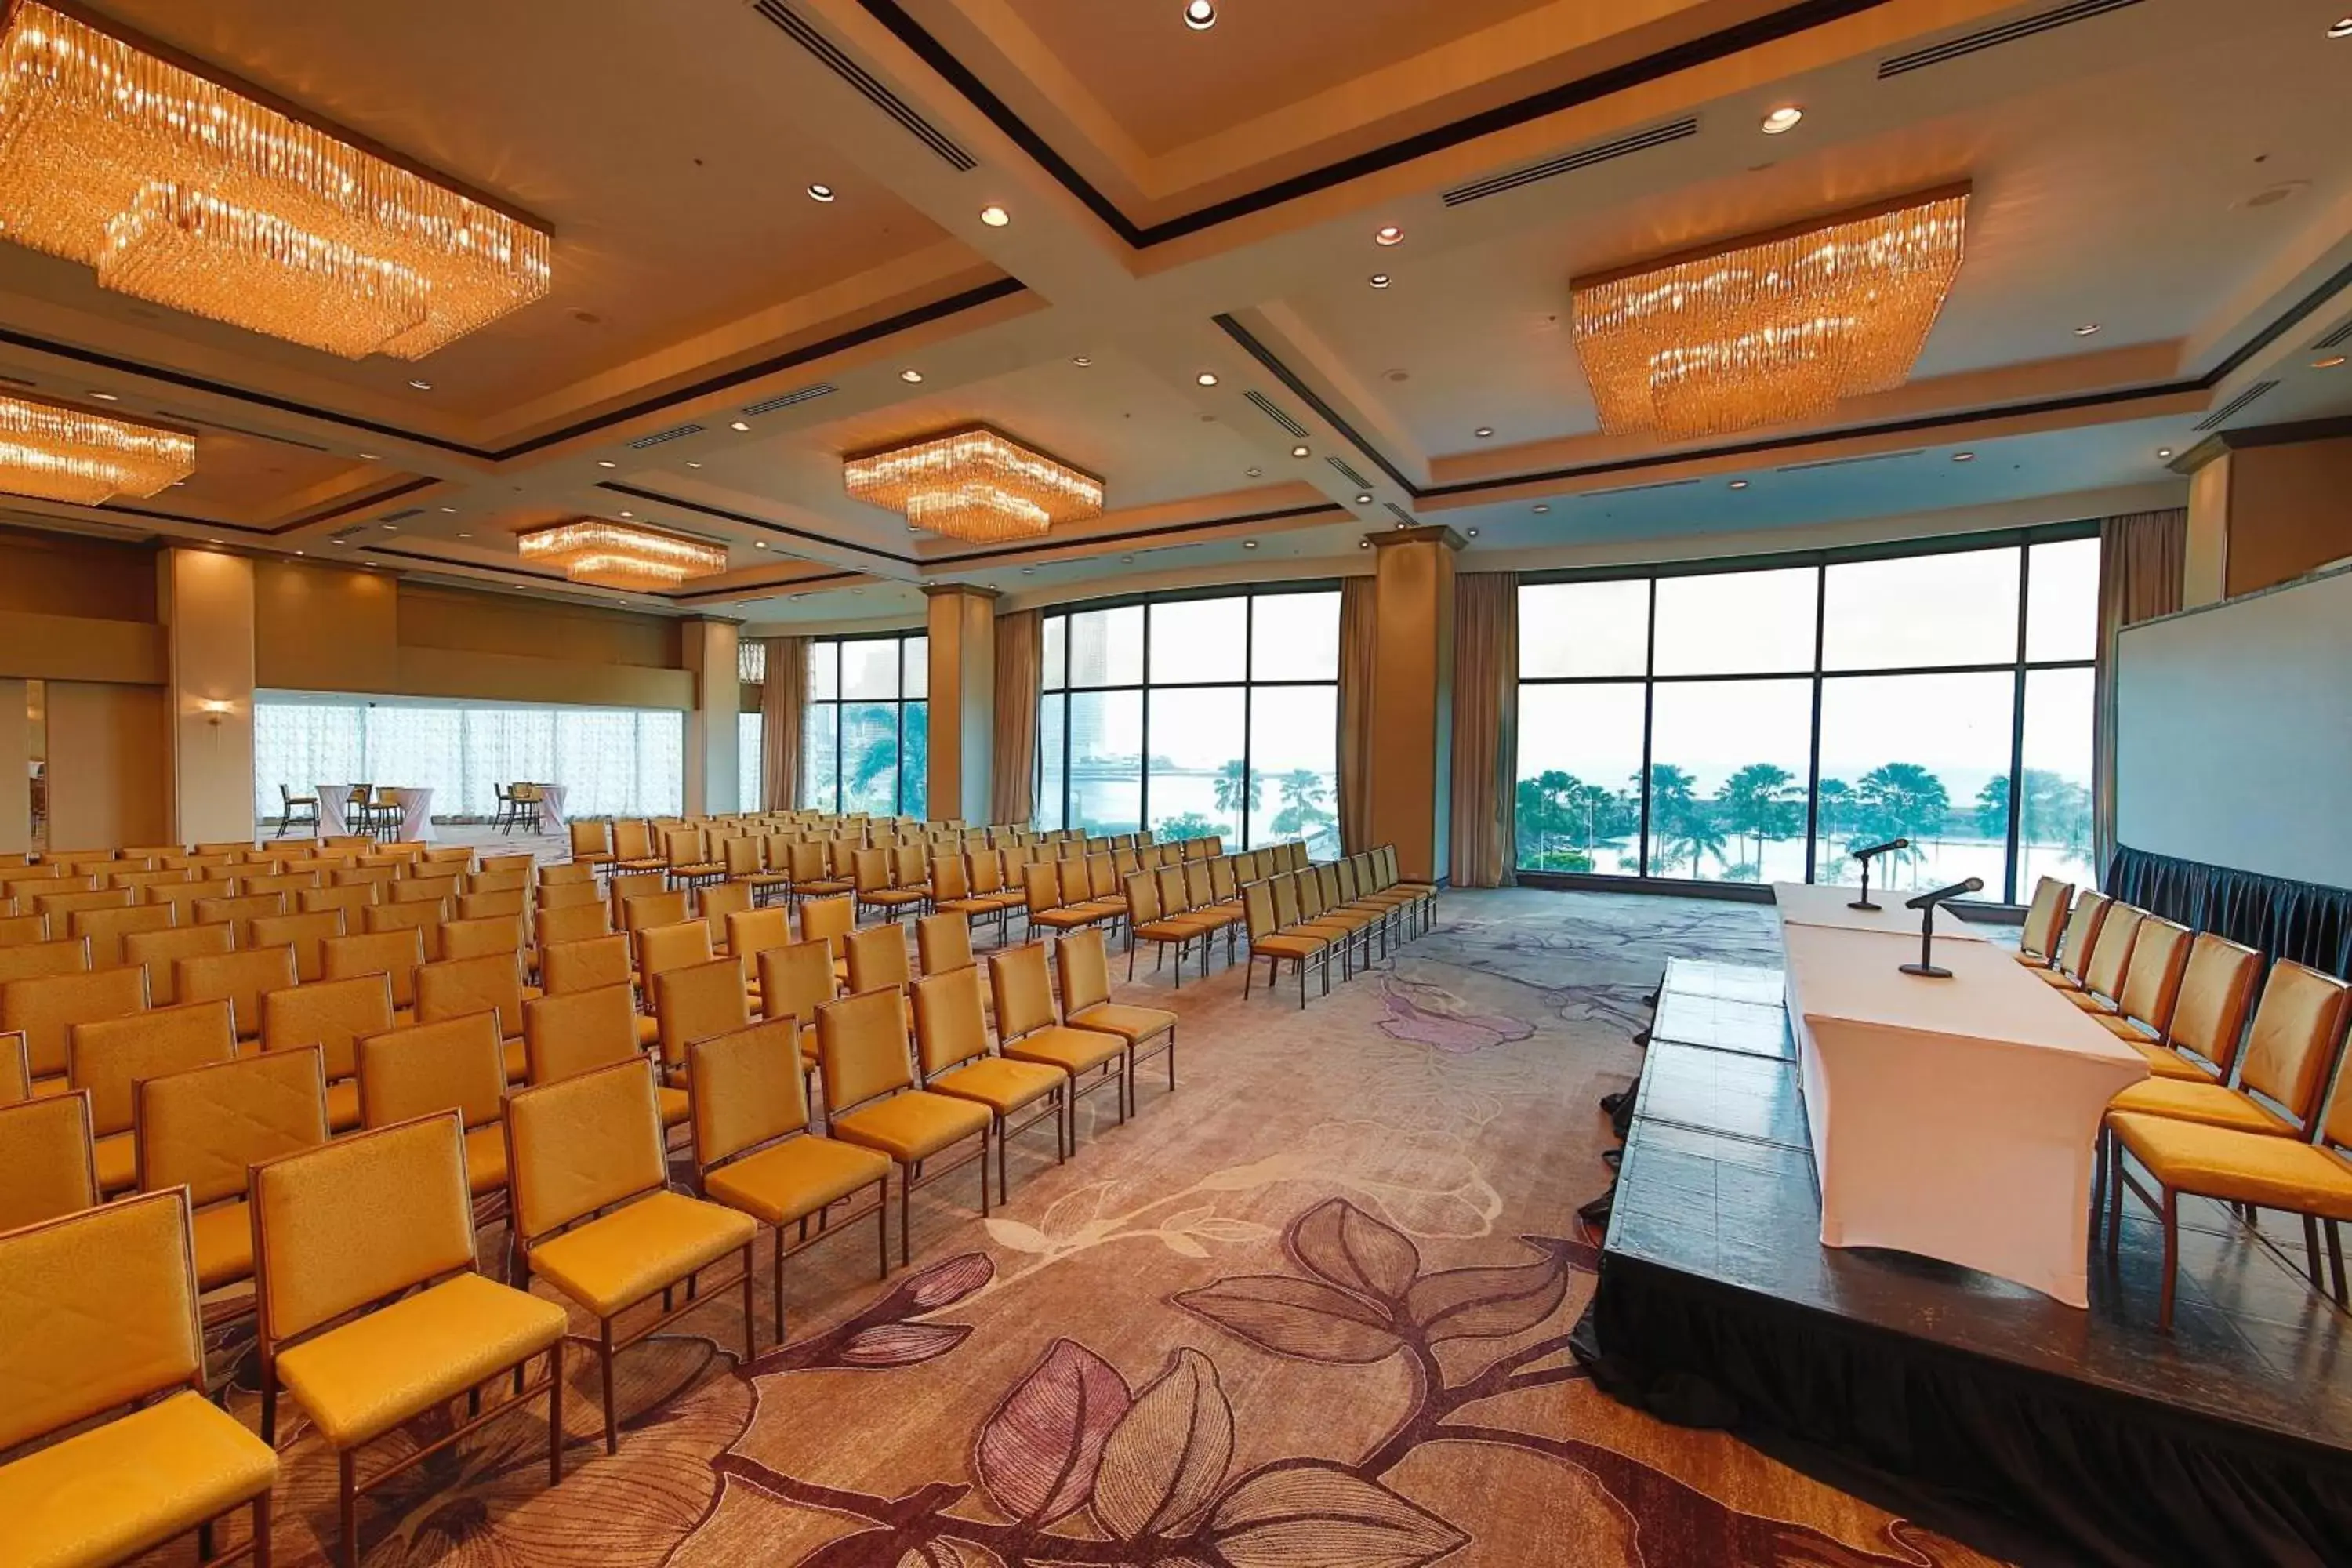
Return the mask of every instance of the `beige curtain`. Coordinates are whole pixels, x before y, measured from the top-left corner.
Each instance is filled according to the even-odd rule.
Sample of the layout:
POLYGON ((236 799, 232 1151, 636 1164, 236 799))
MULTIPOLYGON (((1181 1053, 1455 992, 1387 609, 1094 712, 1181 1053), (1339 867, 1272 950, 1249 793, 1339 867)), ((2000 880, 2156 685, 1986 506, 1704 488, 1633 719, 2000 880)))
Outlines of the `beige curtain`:
POLYGON ((1377 658, 1376 582, 1370 574, 1345 579, 1342 585, 1339 638, 1338 764, 1339 817, 1343 853, 1354 854, 1370 847, 1370 718, 1373 679, 1377 658))
POLYGON ((761 700, 762 808, 772 812, 797 809, 800 784, 803 713, 807 680, 808 642, 803 637, 772 637, 766 640, 766 663, 761 700))
POLYGON ((1455 581, 1452 765, 1451 881, 1455 888, 1514 886, 1516 863, 1515 804, 1518 652, 1517 574, 1464 574, 1455 581))
POLYGON ((1034 815, 1041 671, 1041 612, 1032 609, 998 616, 995 624, 995 690, 991 825, 1028 826, 1034 815))
POLYGON ((2094 822, 2095 865, 2102 878, 2116 847, 2116 693, 2113 667, 2117 634, 2126 626, 2179 610, 2182 605, 2187 533, 2185 508, 2108 517, 2102 524, 2099 587, 2099 624, 2095 680, 2094 822))

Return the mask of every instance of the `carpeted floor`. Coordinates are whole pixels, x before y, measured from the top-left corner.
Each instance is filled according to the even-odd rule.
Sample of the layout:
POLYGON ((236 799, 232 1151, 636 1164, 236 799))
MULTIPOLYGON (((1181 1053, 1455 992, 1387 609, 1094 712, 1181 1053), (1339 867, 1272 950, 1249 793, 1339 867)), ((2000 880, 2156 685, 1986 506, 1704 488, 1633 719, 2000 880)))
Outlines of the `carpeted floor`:
MULTIPOLYGON (((1607 1184, 1598 1096, 1626 1082, 1638 1059, 1630 1039, 1668 955, 1769 962, 1777 952, 1768 910, 1742 904, 1515 890, 1446 895, 1439 930, 1300 1012, 1294 989, 1244 1000, 1237 968, 1176 990, 1143 973, 1119 994, 1181 1012, 1180 1090, 1147 1076, 1137 1121, 1116 1127, 1108 1096, 1088 1098, 1078 1153, 1058 1169, 1042 1130, 1016 1147, 1011 1206, 983 1223, 964 1174, 917 1197, 915 1268, 877 1280, 870 1224, 792 1261, 787 1275, 790 1344, 770 1344, 761 1252, 761 1356, 746 1368, 733 1290, 621 1361, 621 1453, 603 1454, 593 1355, 572 1353, 567 1479, 546 1488, 543 1412, 496 1424, 373 1496, 361 1510, 367 1563, 554 1568, 668 1563, 682 1568, 1006 1568, 1080 1563, 1178 1568, 1525 1568, 1528 1565, 1944 1565, 1988 1559, 1786 1468, 1726 1435, 1671 1429, 1615 1405, 1581 1379, 1565 1342, 1591 1289, 1592 1249, 1576 1236, 1573 1209, 1607 1184)), ((285 1441, 278 1563, 312 1562, 335 1517, 332 1458, 307 1433, 285 1441)))

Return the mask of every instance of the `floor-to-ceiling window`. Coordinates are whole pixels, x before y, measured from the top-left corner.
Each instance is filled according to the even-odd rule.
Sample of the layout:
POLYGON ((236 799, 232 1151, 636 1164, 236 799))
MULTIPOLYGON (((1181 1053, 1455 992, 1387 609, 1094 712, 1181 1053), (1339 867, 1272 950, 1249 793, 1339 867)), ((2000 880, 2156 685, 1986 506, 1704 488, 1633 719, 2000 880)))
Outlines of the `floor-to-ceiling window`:
POLYGON ((1303 837, 1319 856, 1337 853, 1336 763, 1339 594, 1327 584, 1230 593, 1209 592, 1057 610, 1043 618, 1036 826, 1111 835, 1148 827, 1163 840, 1218 835, 1243 847, 1303 837))
POLYGON ((1981 877, 1986 899, 2017 900, 2042 874, 2089 880, 2092 696, 2099 543, 2090 524, 1957 541, 1528 581, 1522 585, 1517 843, 1522 869, 1716 881, 1851 881, 1853 848, 1902 837, 1911 846, 1879 861, 1878 874, 1908 889, 1981 877))
POLYGON ((801 805, 803 809, 889 816, 926 816, 928 710, 928 637, 921 634, 812 640, 808 649, 808 681, 803 716, 801 805))

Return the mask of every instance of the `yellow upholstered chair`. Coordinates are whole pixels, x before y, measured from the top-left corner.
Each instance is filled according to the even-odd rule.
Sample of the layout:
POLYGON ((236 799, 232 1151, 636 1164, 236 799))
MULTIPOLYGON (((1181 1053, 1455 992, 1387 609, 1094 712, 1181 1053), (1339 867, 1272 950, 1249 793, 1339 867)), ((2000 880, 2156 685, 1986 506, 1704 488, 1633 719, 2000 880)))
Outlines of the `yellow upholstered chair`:
POLYGON ((770 1020, 796 1019, 803 1034, 801 1047, 811 1068, 816 1064, 815 1018, 818 1007, 835 999, 838 989, 830 948, 822 941, 807 941, 763 950, 758 957, 761 1017, 770 1020))
POLYGON ((2146 912, 2129 905, 2110 903, 2081 974, 2068 979, 2053 971, 2038 971, 2036 974, 2060 988, 2079 994, 2078 1005, 2092 1012, 2113 1011, 2113 1000, 2119 994, 2141 928, 2147 918, 2146 912))
POLYGON ((467 917, 447 922, 442 928, 444 963, 497 955, 520 958, 524 951, 524 927, 520 915, 467 917))
POLYGON ((194 1207, 192 1237, 199 1288, 206 1293, 250 1279, 254 1274, 252 1226, 247 1210, 248 1168, 285 1153, 323 1144, 329 1137, 322 1052, 312 1047, 275 1052, 144 1078, 136 1084, 134 1125, 138 1187, 148 1193, 185 1186, 194 1207))
POLYGON ((395 904, 427 902, 440 904, 452 904, 459 895, 459 877, 453 873, 442 875, 414 875, 398 878, 390 886, 390 901, 395 904))
POLYGON ((822 940, 826 943, 837 979, 845 979, 846 966, 844 942, 855 927, 856 904, 852 895, 835 897, 806 900, 799 906, 800 933, 803 942, 822 940))
POLYGON ((2074 891, 2074 886, 2049 876, 2039 877, 2021 927, 2017 961, 2029 967, 2047 968, 2053 963, 2074 891))
POLYGON ((159 931, 133 932, 123 937, 124 963, 145 970, 151 1001, 157 1005, 168 1005, 178 1000, 175 988, 176 963, 183 958, 226 954, 234 951, 234 930, 226 924, 211 925, 183 925, 159 931))
POLYGON ((750 988, 756 994, 759 989, 759 955, 766 951, 791 945, 793 942, 788 908, 779 905, 731 912, 727 919, 728 935, 727 951, 743 964, 750 988))
POLYGON ((337 909, 255 919, 248 929, 253 944, 258 948, 290 947, 294 954, 298 983, 309 984, 324 978, 324 942, 346 934, 346 914, 337 909))
POLYGON ((607 882, 606 894, 615 930, 625 930, 625 910, 627 903, 634 899, 660 896, 667 890, 667 879, 659 870, 617 873, 607 882))
POLYGON ((910 1259, 911 1196, 919 1166, 926 1170, 921 1184, 932 1184, 975 1160, 981 1163, 981 1206, 983 1216, 991 1211, 986 1155, 993 1118, 986 1106, 917 1089, 910 1070, 904 1005, 898 993, 880 991, 827 1003, 817 1008, 820 1068, 828 1111, 828 1135, 886 1155, 899 1171, 901 1263, 910 1259), (968 1139, 977 1140, 975 1150, 943 1163, 939 1157, 968 1139))
MULTIPOLYGON (((532 1083, 549 1082, 642 1056, 633 988, 625 983, 530 999, 524 1004, 526 1048, 532 1083)), ((660 1084, 656 1092, 666 1128, 686 1121, 689 1109, 685 1090, 660 1084)))
POLYGON ((887 1182, 892 1162, 876 1150, 813 1133, 803 1060, 791 1020, 781 1018, 697 1042, 690 1047, 691 1129, 698 1185, 707 1198, 747 1214, 774 1232, 772 1300, 776 1342, 784 1342, 783 1262, 786 1256, 847 1227, 827 1226, 831 1206, 873 1185, 881 1274, 887 1276, 887 1182), (782 1232, 787 1226, 798 1226, 798 1241, 788 1244, 782 1232), (818 1221, 816 1236, 810 1236, 810 1219, 818 1221))
POLYGON ((371 882, 302 891, 296 896, 300 912, 316 912, 331 909, 341 910, 346 916, 347 931, 355 933, 363 923, 364 912, 379 901, 378 888, 371 882))
POLYGON ((174 988, 179 1005, 223 999, 232 1005, 236 1039, 258 1040, 261 1027, 261 995, 268 991, 295 986, 299 979, 294 949, 288 945, 179 959, 174 964, 174 988))
POLYGON ((803 841, 791 847, 788 868, 791 875, 790 896, 794 900, 831 898, 855 892, 855 883, 848 874, 847 851, 839 839, 803 841))
POLYGON ((96 1206, 101 1200, 95 1166, 89 1095, 80 1092, 61 1092, 0 1107, 0 1234, 96 1206))
POLYGON ((2064 924, 2053 966, 2037 972, 2053 984, 2079 988, 2095 946, 2098 934, 2113 901, 2101 893, 2086 889, 2076 898, 2064 924))
POLYGON ((413 1020, 415 999, 415 976, 425 961, 421 933, 410 929, 328 939, 322 945, 324 979, 340 980, 370 973, 385 975, 390 984, 396 1025, 413 1020))
POLYGON ((531 870, 537 885, 541 889, 559 885, 595 885, 595 870, 594 864, 575 859, 570 862, 550 864, 535 863, 531 870))
MULTIPOLYGON (((1175 983, 1181 990, 1187 946, 1199 942, 1204 948, 1215 926, 1207 919, 1185 913, 1170 914, 1160 901, 1160 878, 1179 876, 1173 869, 1138 872, 1128 879, 1129 980, 1133 979, 1137 949, 1143 941, 1155 943, 1155 971, 1164 965, 1168 947, 1172 944, 1176 951, 1175 983)), ((1174 886, 1181 897, 1181 878, 1174 886)))
POLYGON ((230 1060, 236 1055, 229 1002, 213 999, 73 1025, 68 1037, 68 1086, 89 1093, 95 1160, 100 1193, 111 1194, 138 1186, 134 1123, 136 1087, 141 1079, 230 1060))
POLYGON ((36 1093, 65 1088, 68 1033, 75 1025, 126 1016, 144 1010, 148 1001, 143 969, 125 965, 115 969, 31 977, 0 984, 0 1032, 20 1032, 24 1037, 36 1093))
POLYGON ((918 966, 926 977, 957 969, 977 967, 971 938, 971 916, 960 910, 943 907, 939 912, 920 918, 916 923, 918 966))
POLYGON ((226 898, 198 900, 194 906, 192 923, 205 924, 226 923, 236 927, 242 945, 249 941, 248 927, 252 919, 286 913, 293 901, 287 894, 274 892, 260 894, 245 894, 226 898))
POLYGON ((904 996, 912 984, 904 930, 895 922, 851 932, 842 942, 847 967, 846 986, 851 994, 887 987, 898 990, 904 996))
POLYGON ((519 928, 525 914, 528 896, 524 889, 518 888, 508 890, 469 892, 460 895, 457 900, 457 918, 463 921, 475 921, 496 918, 513 920, 519 928))
POLYGON ((877 847, 855 849, 852 858, 856 904, 859 910, 877 910, 893 921, 907 909, 919 909, 925 896, 922 892, 896 886, 897 870, 892 850, 877 847))
POLYGON ((1129 1102, 1130 1112, 1136 1104, 1135 1074, 1143 1063, 1158 1056, 1165 1057, 1169 1089, 1173 1091, 1177 1086, 1175 1053, 1178 1016, 1171 1011, 1118 1004, 1113 1001, 1105 938, 1099 929, 1068 935, 1055 947, 1055 961, 1060 984, 1063 1022, 1071 1027, 1116 1035, 1128 1044, 1129 1102))
POLYGON ((0 1237, 0 1453, 78 1427, 74 1433, 0 1465, 0 1542, 12 1564, 103 1564, 127 1562, 194 1530, 200 1562, 225 1562, 250 1555, 257 1568, 268 1568, 270 1501, 278 1465, 271 1448, 207 1399, 186 1196, 173 1189, 60 1217, 0 1237), (226 1557, 213 1556, 213 1521, 247 1506, 252 1511, 248 1542, 226 1557), (131 1413, 91 1426, 92 1419, 125 1406, 131 1413))
POLYGON ((362 1120, 372 1130, 452 1110, 463 1120, 466 1177, 469 1190, 478 1198, 498 1193, 507 1184, 506 1146, 499 1124, 508 1085, 494 1016, 483 1011, 437 1024, 404 1026, 360 1040, 357 1048, 362 1120))
POLYGON ((740 960, 726 957, 671 967, 658 972, 653 979, 663 1073, 670 1081, 681 1079, 688 1069, 688 1049, 694 1041, 747 1027, 751 1019, 740 960))
POLYGON ((2118 1114, 2153 1115, 2272 1136, 2300 1137, 2308 1134, 2345 1030, 2351 988, 2345 982, 2284 958, 2273 964, 2264 983, 2243 1051, 2237 1087, 2165 1077, 2146 1079, 2119 1093, 2109 1102, 2109 1125, 2118 1114))
MULTIPOLYGON (((13 947, 48 941, 49 926, 47 917, 37 912, 16 913, 0 911, 0 947, 13 947)), ((9 900, 5 908, 12 911, 15 904, 9 900)))
POLYGON ((562 943, 612 935, 608 909, 602 901, 551 907, 543 900, 535 917, 537 945, 542 950, 562 943))
POLYGON ((478 957, 425 963, 416 971, 416 1023, 441 1023, 482 1011, 493 1014, 502 1044, 509 1082, 520 1082, 528 1071, 523 1038, 523 1002, 520 953, 509 951, 478 957))
POLYGON ((638 984, 650 1009, 658 1015, 659 999, 656 985, 656 977, 667 970, 709 963, 714 957, 708 926, 691 919, 678 923, 642 929, 632 934, 636 952, 638 984))
POLYGON ((1278 905, 1275 894, 1281 879, 1270 878, 1247 884, 1243 889, 1249 943, 1249 968, 1245 971, 1244 999, 1249 993, 1256 958, 1264 957, 1268 963, 1268 985, 1270 994, 1278 982, 1281 964, 1289 962, 1297 976, 1300 1007, 1307 1004, 1307 973, 1311 967, 1321 972, 1323 993, 1328 995, 1329 987, 1328 963, 1332 942, 1322 935, 1302 931, 1285 931, 1277 918, 1278 905))
POLYGON ((688 896, 683 889, 647 894, 626 899, 622 907, 622 930, 633 933, 648 928, 685 923, 692 918, 688 896))
POLYGON ((358 1500, 366 1491, 455 1445, 486 1422, 519 1412, 542 1391, 549 1395, 550 1481, 560 1480, 562 1442, 561 1345, 568 1321, 562 1308, 480 1275, 461 1130, 457 1115, 443 1113, 372 1130, 260 1163, 251 1173, 250 1202, 257 1264, 263 1440, 274 1441, 279 1386, 299 1405, 339 1462, 341 1563, 355 1568, 359 1560, 358 1500), (465 1394, 475 1397, 543 1354, 548 1371, 509 1399, 464 1421, 362 1482, 357 1453, 369 1443, 465 1394))
POLYGON ((91 969, 89 942, 86 938, 73 937, 35 943, 24 943, 0 949, 0 984, 26 978, 83 973, 91 969))
POLYGON ((1080 910, 1063 908, 1060 874, 1055 861, 1036 861, 1023 865, 1021 875, 1027 921, 1032 933, 1076 929, 1088 923, 1090 917, 1080 910))
POLYGON ((173 924, 174 910, 169 906, 150 904, 73 911, 68 918, 68 935, 89 941, 91 967, 114 967, 123 963, 123 938, 127 933, 168 929, 173 924))
POLYGON ((586 905, 605 906, 604 895, 591 880, 544 883, 538 889, 535 904, 536 910, 565 910, 586 905))
POLYGON ((915 984, 913 1005, 922 1089, 977 1103, 989 1110, 996 1149, 1000 1201, 1009 1201, 1008 1142, 1011 1138, 1049 1119, 1054 1123, 1057 1164, 1065 1161, 1071 1142, 1069 1076, 1058 1067, 991 1053, 979 972, 974 966, 929 977, 915 984), (1022 1121, 1012 1119, 1033 1107, 1042 1107, 1022 1121))
POLYGON ((759 1227, 746 1213, 668 1190, 666 1148, 651 1063, 637 1059, 592 1070, 510 1095, 506 1116, 512 1226, 524 1271, 540 1275, 598 1319, 607 1451, 618 1451, 613 1357, 701 1304, 695 1298, 699 1272, 735 1252, 741 1257, 746 1365, 755 1352, 752 1251, 759 1227), (614 1320, 658 1293, 665 1310, 616 1341, 614 1320), (686 1283, 687 1301, 671 1310, 671 1288, 686 1283))
MULTIPOLYGON (((239 890, 244 894, 280 893, 291 898, 300 892, 320 887, 323 880, 322 873, 315 869, 300 871, 268 871, 261 875, 240 877, 239 890)), ((157 876, 176 876, 183 880, 186 879, 185 873, 156 873, 157 876)))
POLYGON ((1127 1115, 1126 1080, 1130 1052, 1129 1041, 1113 1033, 1063 1025, 1055 1016, 1045 944, 1031 942, 989 955, 989 975, 1001 1053, 1007 1058, 1058 1068, 1070 1078, 1073 1148, 1076 1142, 1076 1101, 1105 1086, 1113 1088, 1122 1124, 1127 1115))
POLYGON ((357 1047, 360 1040, 395 1027, 389 976, 373 973, 263 993, 261 1045, 265 1053, 320 1048, 326 1084, 325 1103, 330 1130, 340 1134, 361 1125, 357 1047))
POLYGON ((415 930, 420 938, 425 962, 436 961, 443 956, 439 931, 446 915, 446 906, 437 902, 378 905, 364 910, 362 924, 367 934, 383 934, 404 929, 415 930))
POLYGON ((347 866, 331 871, 331 886, 373 885, 380 889, 377 902, 390 901, 390 886, 398 879, 398 867, 394 864, 379 862, 347 866))
POLYGON ((32 1099, 34 1090, 29 1057, 23 1034, 18 1032, 0 1034, 0 1106, 15 1104, 32 1099))
MULTIPOLYGON (((2143 913, 2132 942, 2130 956, 2112 994, 2091 989, 2061 993, 2081 1010, 2097 1016, 2135 1019, 2146 1026, 2148 1036, 2159 1038, 2168 1024, 2191 950, 2192 933, 2184 926, 2143 913)), ((2100 956, 2093 962, 2095 970, 2105 959, 2100 956)))
POLYGON ((53 926, 64 924, 70 913, 95 909, 129 907, 138 900, 136 890, 128 889, 74 889, 67 890, 37 892, 33 895, 32 908, 51 917, 53 926))
POLYGON ((704 886, 696 896, 698 916, 709 926, 711 944, 716 954, 730 952, 728 944, 730 918, 736 913, 750 911, 752 907, 751 889, 747 883, 726 881, 704 886))
POLYGON ((725 863, 709 856, 701 828, 694 826, 666 827, 661 834, 662 868, 675 885, 690 888, 725 878, 725 863))
POLYGON ((495 895, 509 892, 528 892, 531 882, 533 865, 530 856, 496 858, 485 860, 480 869, 465 878, 462 884, 462 894, 467 896, 495 895))
POLYGON ((2262 963, 2257 952, 2209 932, 2198 934, 2190 947, 2173 1005, 2161 1025, 2131 1017, 2099 1016, 2097 1021, 2137 1049, 2157 1075, 2199 1082, 2227 1082, 2240 1047, 2262 963))
POLYGON ((567 824, 572 865, 588 868, 592 878, 597 868, 610 864, 614 858, 609 824, 602 821, 573 820, 567 824))

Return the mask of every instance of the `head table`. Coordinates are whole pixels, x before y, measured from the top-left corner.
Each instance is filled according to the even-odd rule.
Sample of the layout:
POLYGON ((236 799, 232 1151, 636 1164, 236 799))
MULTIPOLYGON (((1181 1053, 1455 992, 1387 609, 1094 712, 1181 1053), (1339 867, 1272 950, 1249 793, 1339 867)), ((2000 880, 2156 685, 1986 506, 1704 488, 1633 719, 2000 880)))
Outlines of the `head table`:
MULTIPOLYGON (((391 792, 401 811, 401 820, 394 837, 402 841, 434 841, 437 837, 431 816, 432 790, 428 788, 393 788, 391 792)), ((321 836, 335 837, 352 833, 345 812, 353 785, 347 784, 321 784, 315 786, 321 836)))

